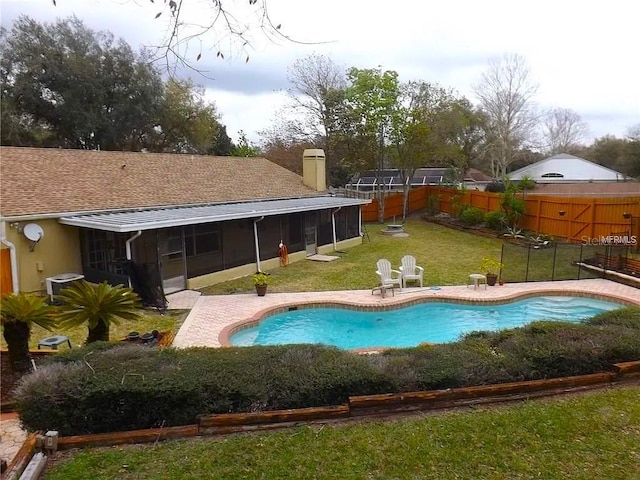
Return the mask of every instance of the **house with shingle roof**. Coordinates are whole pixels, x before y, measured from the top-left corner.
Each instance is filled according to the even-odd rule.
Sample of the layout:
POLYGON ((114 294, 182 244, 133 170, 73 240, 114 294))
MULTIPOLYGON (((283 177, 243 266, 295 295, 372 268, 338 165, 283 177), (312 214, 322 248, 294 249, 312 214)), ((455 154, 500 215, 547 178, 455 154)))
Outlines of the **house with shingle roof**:
POLYGON ((279 266, 282 243, 287 249, 290 262, 361 243, 361 207, 371 200, 339 197, 327 193, 324 154, 321 150, 306 150, 302 177, 262 157, 230 157, 16 147, 0 147, 0 199, 2 291, 44 292, 51 289, 57 279, 83 275, 88 281, 137 285, 142 278, 144 286, 160 289, 164 293, 189 288, 197 288, 279 266))

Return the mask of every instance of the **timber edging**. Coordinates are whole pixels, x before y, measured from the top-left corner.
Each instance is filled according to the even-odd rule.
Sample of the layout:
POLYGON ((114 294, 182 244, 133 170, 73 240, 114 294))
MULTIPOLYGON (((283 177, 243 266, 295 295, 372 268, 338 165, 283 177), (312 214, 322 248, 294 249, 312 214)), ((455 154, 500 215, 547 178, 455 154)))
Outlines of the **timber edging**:
POLYGON ((37 440, 39 432, 35 432, 28 435, 25 441, 12 460, 7 469, 2 475, 2 479, 11 480, 18 480, 29 463, 35 453, 37 440))
MULTIPOLYGON (((172 439, 277 429, 320 423, 333 423, 366 417, 387 416, 421 410, 433 410, 483 404, 493 404, 581 391, 624 382, 637 382, 640 378, 640 361, 612 364, 611 371, 577 376, 429 391, 357 396, 349 397, 348 403, 341 405, 260 412, 216 414, 198 416, 195 424, 130 431, 59 437, 57 449, 64 450, 76 448, 110 446, 126 444, 157 442, 172 439)), ((38 433, 32 433, 11 463, 7 473, 24 470, 36 450, 38 433)), ((18 478, 18 476, 2 478, 18 478)))

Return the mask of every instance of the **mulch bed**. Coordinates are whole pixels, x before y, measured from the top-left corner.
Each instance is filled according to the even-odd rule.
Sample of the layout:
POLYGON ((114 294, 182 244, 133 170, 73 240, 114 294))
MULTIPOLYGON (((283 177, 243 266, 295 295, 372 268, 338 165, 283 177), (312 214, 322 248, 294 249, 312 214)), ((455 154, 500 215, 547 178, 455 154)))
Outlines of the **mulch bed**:
POLYGON ((503 238, 503 234, 482 226, 465 226, 454 217, 445 215, 436 215, 432 216, 423 214, 422 219, 426 221, 434 223, 451 228, 456 230, 463 231, 490 238, 503 238))

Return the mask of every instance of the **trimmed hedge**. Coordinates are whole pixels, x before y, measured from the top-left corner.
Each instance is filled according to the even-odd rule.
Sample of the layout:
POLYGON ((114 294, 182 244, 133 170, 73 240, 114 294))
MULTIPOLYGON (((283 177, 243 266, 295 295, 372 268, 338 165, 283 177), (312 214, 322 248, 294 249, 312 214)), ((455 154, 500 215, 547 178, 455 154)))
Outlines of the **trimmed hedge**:
POLYGON ((63 435, 82 434, 192 424, 199 414, 261 411, 342 404, 355 395, 439 389, 586 374, 609 370, 612 363, 640 360, 640 308, 627 308, 599 315, 580 324, 560 322, 535 322, 523 327, 494 332, 473 332, 452 343, 389 350, 380 355, 363 355, 319 345, 294 345, 213 349, 156 349, 138 345, 98 344, 54 355, 52 363, 25 377, 16 391, 16 407, 27 430, 58 430, 63 435))
POLYGON ((27 430, 56 429, 63 435, 82 434, 190 424, 201 414, 257 411, 340 404, 346 402, 349 395, 369 394, 392 389, 393 385, 362 356, 332 348, 315 345, 302 345, 214 349, 156 349, 135 345, 125 345, 102 351, 92 351, 90 346, 56 357, 57 361, 26 377, 16 391, 16 407, 27 430))

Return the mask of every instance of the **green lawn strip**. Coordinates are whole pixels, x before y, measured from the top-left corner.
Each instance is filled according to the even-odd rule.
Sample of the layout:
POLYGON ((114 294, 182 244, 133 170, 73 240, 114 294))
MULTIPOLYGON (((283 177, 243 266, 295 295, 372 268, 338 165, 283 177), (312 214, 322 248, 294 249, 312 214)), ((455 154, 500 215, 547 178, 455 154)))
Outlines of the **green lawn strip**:
MULTIPOLYGON (((119 325, 113 325, 110 329, 110 337, 111 341, 116 341, 123 338, 131 331, 136 331, 140 333, 150 332, 154 330, 163 331, 171 331, 177 333, 188 313, 188 310, 168 310, 163 313, 152 310, 144 310, 142 319, 134 323, 130 322, 123 322, 119 325)), ((31 334, 29 344, 31 349, 37 350, 38 341, 53 335, 64 335, 69 337, 74 348, 84 344, 87 337, 87 326, 85 325, 68 329, 58 329, 53 332, 48 331, 34 324, 31 329, 31 334)), ((0 341, 0 346, 6 349, 6 343, 3 337, 0 341)), ((69 347, 64 344, 58 348, 64 350, 69 347)))
MULTIPOLYGON (((342 258, 331 262, 300 261, 292 263, 285 268, 277 268, 269 271, 273 277, 268 292, 293 292, 362 289, 368 289, 379 283, 375 273, 377 259, 387 258, 396 269, 403 255, 410 254, 416 257, 417 264, 424 267, 424 285, 464 285, 470 273, 478 272, 478 266, 482 257, 489 256, 499 260, 502 242, 499 238, 488 238, 452 229, 416 218, 410 218, 405 224, 405 230, 409 237, 395 237, 382 234, 383 224, 366 224, 367 233, 361 245, 347 249, 340 253, 335 253, 342 258)), ((251 276, 241 278, 201 289, 204 294, 249 293, 254 291, 251 276)))
POLYGON ((303 427, 279 432, 206 439, 175 441, 155 445, 138 445, 82 450, 68 459, 56 462, 46 479, 146 479, 167 478, 178 479, 275 479, 411 479, 422 478, 453 479, 515 479, 522 478, 621 479, 640 478, 640 387, 628 386, 574 396, 506 407, 449 412, 388 422, 366 422, 352 425, 303 427))

